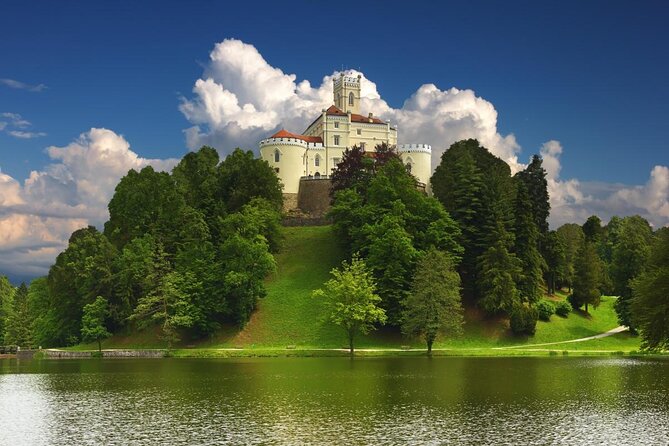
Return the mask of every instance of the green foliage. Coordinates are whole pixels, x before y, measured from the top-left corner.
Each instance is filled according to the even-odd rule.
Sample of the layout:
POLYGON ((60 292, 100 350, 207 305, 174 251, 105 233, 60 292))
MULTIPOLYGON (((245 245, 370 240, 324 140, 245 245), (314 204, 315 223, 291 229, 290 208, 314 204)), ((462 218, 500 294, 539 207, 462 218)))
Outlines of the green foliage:
POLYGON ((357 186, 337 192, 331 212, 336 232, 350 254, 359 252, 373 272, 382 301, 381 307, 386 310, 389 323, 396 326, 400 324, 402 304, 409 292, 416 262, 420 254, 433 247, 447 252, 458 260, 463 250, 457 241, 460 235, 456 224, 437 201, 417 189, 416 181, 392 150, 388 149, 377 158, 374 169, 364 186, 357 186))
POLYGON ((586 241, 593 243, 596 243, 600 241, 604 234, 604 229, 602 226, 601 219, 595 215, 591 215, 586 221, 583 225, 582 228, 586 241))
POLYGON ((646 220, 639 216, 625 217, 617 226, 616 241, 612 250, 611 273, 615 293, 619 296, 615 305, 620 324, 628 326, 633 333, 635 330, 630 309, 630 302, 632 298, 632 291, 631 282, 645 270, 650 254, 652 240, 653 236, 651 227, 646 220))
POLYGON ((343 191, 347 189, 351 189, 360 193, 364 194, 371 179, 374 167, 374 159, 365 156, 365 151, 356 145, 346 149, 343 154, 341 162, 337 165, 331 176, 331 182, 332 186, 330 190, 331 196, 335 197, 339 191, 343 191))
POLYGON ((601 294, 599 289, 601 281, 601 262, 597 254, 594 243, 585 241, 577 253, 575 265, 575 272, 573 288, 573 292, 569 298, 572 305, 575 309, 579 308, 584 305, 587 314, 589 304, 596 308, 599 305, 601 294))
POLYGON ((540 156, 534 155, 529 165, 523 171, 519 172, 516 176, 524 185, 528 195, 528 206, 534 223, 540 236, 545 236, 548 232, 548 218, 550 211, 550 207, 546 176, 546 172, 542 165, 542 160, 540 156))
POLYGON ((656 234, 648 261, 646 270, 632 281, 632 287, 633 297, 631 303, 631 312, 634 325, 640 332, 643 339, 642 348, 649 350, 666 350, 669 346, 669 228, 662 228, 656 234))
POLYGON ((50 305, 50 298, 48 285, 46 277, 41 277, 31 281, 28 291, 28 298, 31 323, 32 338, 36 345, 46 347, 53 346, 53 340, 56 336, 57 321, 53 311, 50 305))
POLYGON ((99 232, 94 226, 75 231, 70 238, 67 249, 58 255, 55 264, 49 269, 48 282, 50 301, 51 319, 55 324, 50 331, 54 337, 49 343, 59 345, 65 345, 77 341, 80 334, 82 313, 84 305, 93 302, 98 295, 107 298, 113 295, 113 267, 116 251, 104 235, 99 232))
POLYGON ((225 214, 225 204, 218 198, 219 178, 218 173, 219 155, 215 149, 204 145, 198 152, 188 152, 172 171, 172 176, 176 184, 177 189, 189 205, 201 211, 210 222, 225 214))
POLYGON ((439 332, 446 332, 451 335, 457 335, 462 332, 463 318, 463 310, 460 298, 460 279, 451 256, 435 249, 430 249, 419 262, 410 293, 404 304, 402 331, 406 334, 423 337, 427 345, 428 354, 431 354, 432 346, 439 332))
POLYGON ((516 286, 518 279, 522 272, 521 263, 510 250, 511 242, 511 237, 506 231, 502 223, 498 222, 497 227, 493 233, 494 241, 491 245, 479 258, 478 272, 480 294, 479 305, 488 313, 504 312, 508 314, 520 301, 520 295, 516 286))
MULTIPOLYGON (((548 322, 551 316, 556 313, 556 306, 552 302, 545 300, 540 300, 536 303, 535 307, 537 311, 538 317, 540 320, 548 322)), ((569 310, 569 306, 567 303, 568 308, 569 310)))
POLYGON ((577 253, 585 238, 582 228, 578 224, 570 223, 564 225, 557 229, 557 235, 564 245, 565 251, 565 259, 564 284, 571 288, 573 285, 575 270, 575 264, 577 256, 577 253))
POLYGON ((219 164, 219 182, 217 196, 226 206, 228 213, 236 212, 255 198, 265 198, 277 211, 282 208, 283 198, 281 184, 272 167, 265 161, 256 157, 252 151, 244 151, 240 149, 236 149, 219 164))
POLYGON ((327 304, 327 317, 329 321, 345 330, 348 338, 350 352, 353 354, 354 348, 354 338, 359 333, 366 334, 375 329, 375 324, 384 324, 387 318, 384 310, 378 306, 382 300, 375 292, 375 284, 371 273, 363 260, 354 255, 350 263, 344 261, 340 269, 335 269, 331 271, 332 278, 325 283, 323 289, 318 289, 312 293, 315 298, 324 299, 327 304))
POLYGON ((106 338, 110 337, 111 333, 106 329, 105 320, 108 314, 108 304, 105 298, 98 296, 93 302, 84 306, 83 310, 81 334, 83 342, 98 342, 98 351, 101 352, 101 341, 106 338))
POLYGON ((14 288, 9 281, 7 277, 3 276, 0 276, 0 339, 3 339, 5 331, 7 318, 11 313, 13 298, 15 292, 14 288))
POLYGON ((555 314, 556 314, 561 317, 566 318, 568 317, 571 312, 572 308, 572 305, 568 302, 564 301, 560 301, 555 304, 555 314))
MULTIPOLYGON (((499 222, 507 233, 513 233, 513 202, 515 187, 509 166, 502 160, 494 156, 474 139, 455 142, 442 156, 441 161, 431 179, 432 188, 435 196, 459 225, 462 235, 461 241, 464 251, 459 270, 462 278, 465 295, 473 299, 481 299, 487 293, 478 286, 481 282, 480 273, 481 256, 497 242, 494 234, 499 222)), ((506 249, 512 249, 511 245, 506 249)))
POLYGON ((543 255, 546 262, 546 269, 544 276, 549 295, 554 295, 559 286, 567 281, 567 277, 569 273, 566 255, 566 244, 563 238, 555 231, 549 231, 544 238, 543 249, 543 255))
POLYGON ((526 335, 533 336, 536 331, 536 326, 538 318, 538 313, 537 309, 526 305, 517 305, 512 311, 510 317, 510 327, 512 332, 517 335, 526 335))
POLYGON ((31 329, 31 318, 28 299, 28 288, 23 282, 15 291, 12 304, 11 311, 6 319, 6 323, 4 339, 5 344, 25 347, 33 344, 31 329))
MULTIPOLYGON (((525 177, 521 176, 518 185, 515 203, 515 253, 521 263, 522 273, 519 277, 517 285, 521 301, 532 303, 537 302, 543 293, 541 288, 543 284, 543 270, 547 267, 539 251, 538 244, 540 235, 533 210, 533 201, 530 196, 525 181, 532 183, 532 177, 528 172, 525 177)), ((545 217, 542 210, 542 218, 547 218, 547 209, 545 217)))

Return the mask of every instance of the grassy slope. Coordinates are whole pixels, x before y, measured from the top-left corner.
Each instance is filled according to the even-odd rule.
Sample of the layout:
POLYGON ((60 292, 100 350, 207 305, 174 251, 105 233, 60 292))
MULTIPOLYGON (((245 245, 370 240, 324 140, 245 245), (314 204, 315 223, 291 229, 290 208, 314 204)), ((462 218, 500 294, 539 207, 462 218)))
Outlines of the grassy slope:
MULTIPOLYGON (((345 338, 342 330, 322 322, 323 307, 321 302, 311 297, 311 293, 329 278, 329 271, 340 264, 344 254, 335 241, 331 226, 283 228, 285 237, 282 251, 277 256, 278 271, 267 282, 267 297, 261 300, 258 308, 245 328, 240 331, 230 328, 223 330, 212 338, 192 345, 201 348, 220 348, 283 349, 287 347, 300 349, 337 348, 345 346, 345 338)), ((487 349, 491 354, 511 353, 515 350, 488 350, 497 347, 555 342, 591 336, 618 326, 613 306, 614 298, 604 297, 600 306, 586 315, 582 312, 572 312, 567 319, 553 315, 550 322, 538 322, 536 335, 527 339, 510 336, 506 320, 484 318, 475 310, 467 310, 464 336, 457 339, 438 339, 434 347, 474 352, 487 349)), ((559 350, 638 350, 639 339, 622 333, 609 338, 540 348, 559 350)), ((395 332, 382 330, 369 336, 360 336, 355 345, 360 348, 398 348, 402 346, 423 347, 420 340, 403 338, 395 332)), ((136 348, 163 347, 153 332, 122 337, 118 335, 104 343, 104 347, 136 348)), ((558 295, 555 299, 564 299, 565 295, 558 295)), ((93 345, 78 348, 92 348, 93 345)))

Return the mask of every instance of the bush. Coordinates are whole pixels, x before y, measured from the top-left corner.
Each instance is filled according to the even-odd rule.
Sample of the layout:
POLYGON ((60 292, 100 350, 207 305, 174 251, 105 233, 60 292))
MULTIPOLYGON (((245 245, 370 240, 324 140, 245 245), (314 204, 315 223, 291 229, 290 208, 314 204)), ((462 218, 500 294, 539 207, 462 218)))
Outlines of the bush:
POLYGON ((577 310, 583 306, 583 302, 582 302, 572 294, 570 294, 567 298, 567 300, 571 306, 574 310, 577 310))
POLYGON ((568 317, 572 309, 572 307, 569 302, 563 301, 561 301, 556 304, 555 309, 555 314, 556 314, 561 317, 566 318, 568 317))
POLYGON ((538 318, 543 321, 549 321, 551 315, 555 314, 555 307, 553 303, 549 301, 545 300, 540 300, 536 305, 536 309, 538 313, 538 318))
POLYGON ((510 323, 511 330, 515 334, 519 334, 534 335, 536 330, 536 325, 538 317, 538 313, 536 309, 531 307, 520 305, 515 308, 511 314, 510 323))

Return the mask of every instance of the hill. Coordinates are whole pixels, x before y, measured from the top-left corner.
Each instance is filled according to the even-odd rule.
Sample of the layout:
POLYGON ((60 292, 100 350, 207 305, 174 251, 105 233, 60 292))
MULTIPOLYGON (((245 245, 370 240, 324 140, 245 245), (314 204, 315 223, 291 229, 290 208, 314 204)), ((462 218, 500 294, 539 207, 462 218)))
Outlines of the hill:
MULTIPOLYGON (((261 350, 266 349, 318 349, 341 348, 346 344, 343 330, 323 322, 323 303, 311 297, 312 290, 320 287, 329 277, 329 271, 340 264, 345 255, 336 241, 330 225, 309 227, 283 227, 282 250, 276 257, 278 267, 276 273, 267 279, 267 296, 261 300, 249 323, 241 330, 230 327, 222 330, 214 337, 192 344, 184 342, 182 346, 210 349, 224 348, 261 350)), ((438 339, 434 349, 447 349, 465 352, 486 351, 491 354, 499 354, 507 350, 496 350, 500 348, 519 346, 535 349, 534 344, 557 343, 600 334, 618 326, 613 306, 616 298, 604 297, 600 306, 587 315, 581 311, 573 311, 567 319, 553 315, 550 322, 538 321, 536 336, 521 338, 511 335, 506 319, 487 318, 474 308, 467 309, 464 335, 456 339, 438 339)), ((622 333, 610 337, 579 343, 559 344, 535 347, 541 350, 583 350, 630 351, 639 349, 639 339, 622 333)), ((383 329, 369 336, 359 338, 355 345, 359 348, 397 349, 409 347, 422 348, 421 340, 404 338, 395 331, 383 329)), ((151 331, 127 336, 115 336, 104 343, 104 348, 157 347, 164 346, 151 331)), ((558 294, 554 299, 565 299, 565 294, 558 294)))

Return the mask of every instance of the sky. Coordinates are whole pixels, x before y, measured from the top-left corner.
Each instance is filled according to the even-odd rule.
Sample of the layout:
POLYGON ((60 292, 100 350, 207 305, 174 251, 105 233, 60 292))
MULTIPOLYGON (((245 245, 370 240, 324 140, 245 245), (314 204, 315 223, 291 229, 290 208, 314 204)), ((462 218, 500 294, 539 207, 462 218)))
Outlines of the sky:
POLYGON ((0 3, 0 273, 21 280, 45 274, 73 230, 91 223, 101 228, 108 215, 106 207, 117 181, 130 169, 150 165, 169 171, 178 158, 204 144, 214 145, 223 156, 238 146, 256 150, 258 140, 283 127, 300 133, 331 100, 331 75, 342 69, 363 75, 363 109, 398 125, 400 142, 431 143, 434 166, 446 148, 457 139, 475 137, 517 171, 536 153, 543 155, 551 197, 551 226, 583 221, 594 213, 606 221, 613 215, 642 215, 656 227, 669 225, 669 111, 668 2, 573 1, 365 2, 338 3, 309 1, 258 2, 170 1, 70 2, 9 1, 0 3))

